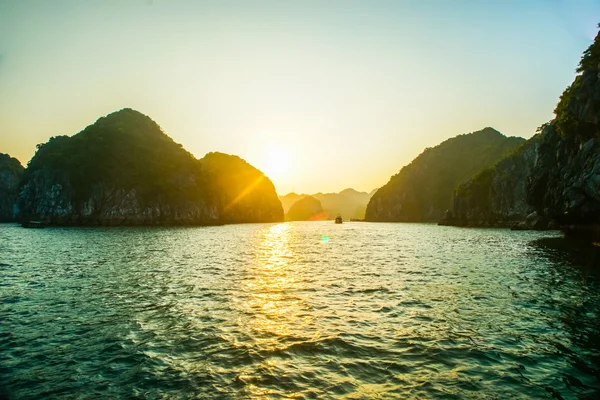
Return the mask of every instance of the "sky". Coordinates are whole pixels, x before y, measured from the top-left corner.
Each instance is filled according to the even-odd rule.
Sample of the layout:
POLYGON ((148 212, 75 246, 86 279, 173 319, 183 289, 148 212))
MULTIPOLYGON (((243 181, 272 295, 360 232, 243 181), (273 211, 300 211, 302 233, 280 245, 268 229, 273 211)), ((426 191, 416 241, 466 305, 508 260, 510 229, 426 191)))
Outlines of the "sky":
POLYGON ((422 151, 450 137, 491 126, 508 136, 532 137, 537 127, 553 118, 553 110, 562 91, 572 82, 582 52, 591 44, 600 21, 600 0, 479 0, 410 0, 198 1, 156 0, 94 1, 0 0, 0 152, 8 153, 26 165, 39 143, 45 143, 51 136, 76 134, 102 116, 124 108, 133 108, 153 118, 167 134, 198 158, 213 150, 238 155, 270 176, 279 194, 334 192, 350 187, 366 192, 381 186, 422 151))

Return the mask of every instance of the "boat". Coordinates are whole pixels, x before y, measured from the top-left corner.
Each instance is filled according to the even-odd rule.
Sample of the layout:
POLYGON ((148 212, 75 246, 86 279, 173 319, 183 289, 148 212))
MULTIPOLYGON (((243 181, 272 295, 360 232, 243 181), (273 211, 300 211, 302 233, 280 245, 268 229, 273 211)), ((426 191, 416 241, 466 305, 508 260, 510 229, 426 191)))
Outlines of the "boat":
POLYGON ((335 223, 338 224, 342 224, 343 222, 343 220, 341 216, 339 214, 335 219, 335 223))

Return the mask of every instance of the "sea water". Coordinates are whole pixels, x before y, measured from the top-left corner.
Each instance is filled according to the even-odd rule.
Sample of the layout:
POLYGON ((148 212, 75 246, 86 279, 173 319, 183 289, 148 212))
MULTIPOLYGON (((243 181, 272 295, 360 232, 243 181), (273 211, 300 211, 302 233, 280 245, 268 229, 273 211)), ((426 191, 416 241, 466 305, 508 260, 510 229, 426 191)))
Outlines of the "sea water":
POLYGON ((221 398, 413 398, 434 399, 597 398, 600 394, 600 298, 597 247, 568 242, 560 233, 441 227, 431 224, 346 223, 338 225, 330 221, 171 228, 65 228, 25 229, 13 224, 0 224, 0 392, 13 399, 143 398, 148 399, 221 398))

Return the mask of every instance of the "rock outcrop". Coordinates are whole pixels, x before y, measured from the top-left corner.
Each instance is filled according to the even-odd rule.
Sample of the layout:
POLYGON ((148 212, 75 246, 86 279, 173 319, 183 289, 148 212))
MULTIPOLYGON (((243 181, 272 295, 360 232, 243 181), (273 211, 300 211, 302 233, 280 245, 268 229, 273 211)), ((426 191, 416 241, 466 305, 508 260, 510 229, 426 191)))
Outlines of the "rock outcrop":
MULTIPOLYGON (((550 221, 555 221, 566 230, 595 230, 599 232, 600 212, 600 137, 572 136, 562 136, 556 124, 550 124, 544 128, 544 136, 540 147, 538 160, 528 180, 527 202, 535 209, 537 213, 550 221)), ((600 86, 596 80, 597 89, 600 94, 600 86)), ((600 106, 595 110, 600 116, 600 106)))
MULTIPOLYGON (((234 215, 224 214, 221 206, 232 194, 217 191, 220 186, 212 181, 214 174, 208 173, 204 165, 165 134, 157 124, 148 117, 132 109, 124 109, 102 118, 72 137, 63 136, 51 138, 47 143, 40 145, 23 176, 22 187, 17 203, 20 219, 25 220, 37 219, 51 225, 169 225, 190 224, 199 225, 256 220, 240 213, 234 215)), ((239 164, 236 160, 230 168, 221 173, 220 180, 229 173, 232 177, 238 173, 239 164)), ((236 189, 243 184, 236 180, 236 189)), ((270 207, 272 203, 267 201, 264 207, 270 207)), ((271 195, 277 197, 273 188, 271 195)))
POLYGON ((585 52, 578 69, 579 74, 571 86, 565 90, 555 110, 556 118, 549 123, 542 126, 539 133, 533 137, 514 154, 460 187, 455 196, 453 208, 441 223, 455 225, 480 226, 511 226, 517 228, 546 229, 559 227, 568 231, 591 232, 598 235, 600 221, 600 33, 592 44, 585 52))
POLYGON ((217 210, 220 216, 220 220, 225 223, 272 222, 278 222, 283 221, 284 217, 283 209, 273 184, 263 173, 239 157, 216 152, 209 153, 200 160, 200 164, 209 184, 208 186, 211 202, 217 205, 217 210))
POLYGON ((16 211, 15 204, 18 194, 20 181, 23 174, 24 168, 17 159, 11 157, 7 154, 0 153, 0 222, 11 222, 16 220, 16 211))
POLYGON ((460 184, 469 180, 473 175, 494 164, 515 150, 525 139, 514 137, 507 137, 490 127, 480 131, 451 138, 432 148, 428 148, 397 174, 391 177, 390 181, 374 194, 368 204, 365 217, 367 221, 411 222, 438 221, 442 218, 444 211, 451 207, 454 192, 460 184))
POLYGON ((521 222, 534 211, 533 207, 526 202, 527 186, 528 179, 537 161, 539 150, 539 136, 518 148, 514 153, 502 160, 497 164, 480 172, 469 181, 459 186, 455 196, 452 210, 447 211, 439 224, 448 225, 490 227, 511 227, 521 222))
POLYGON ((292 205, 289 211, 286 216, 286 220, 291 221, 323 220, 327 218, 324 212, 320 201, 312 196, 305 196, 292 205))

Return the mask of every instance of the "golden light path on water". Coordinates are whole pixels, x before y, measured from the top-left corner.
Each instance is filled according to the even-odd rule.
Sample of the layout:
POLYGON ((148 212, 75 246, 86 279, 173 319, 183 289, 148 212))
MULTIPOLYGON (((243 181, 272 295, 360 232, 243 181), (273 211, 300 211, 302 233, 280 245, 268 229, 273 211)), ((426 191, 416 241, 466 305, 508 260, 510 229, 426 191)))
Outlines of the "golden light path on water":
POLYGON ((259 346, 266 347, 270 350, 277 346, 276 337, 290 336, 292 330, 303 331, 304 322, 300 312, 308 306, 300 297, 290 298, 288 292, 301 292, 302 284, 296 276, 296 271, 299 267, 289 246, 289 235, 290 227, 287 223, 273 226, 263 234, 263 239, 256 249, 256 256, 257 262, 250 265, 247 271, 253 277, 246 282, 243 291, 250 296, 251 300, 247 303, 242 305, 250 313, 255 315, 249 323, 260 339, 257 342, 259 346), (268 336, 273 336, 272 340, 268 336))
POLYGON ((600 354, 597 313, 600 301, 598 282, 578 257, 598 248, 571 249, 557 234, 487 229, 473 230, 422 224, 377 224, 322 221, 193 228, 63 229, 25 230, 17 226, 0 231, 0 243, 6 243, 0 266, 0 378, 17 398, 58 398, 65 393, 75 397, 176 399, 185 398, 424 398, 480 399, 485 398, 595 398, 600 391, 596 373, 600 354))
MULTIPOLYGON (((301 295, 293 295, 289 293, 301 293, 303 288, 298 269, 302 267, 294 255, 290 245, 292 227, 288 222, 271 227, 263 233, 260 242, 256 247, 255 262, 248 265, 246 272, 249 276, 242 290, 249 300, 239 303, 240 308, 251 316, 247 322, 240 318, 238 323, 249 331, 249 335, 255 338, 255 346, 262 350, 270 353, 280 350, 284 350, 289 346, 281 339, 290 338, 309 340, 318 338, 320 333, 314 323, 314 316, 306 313, 311 307, 301 295)), ((250 383, 248 390, 254 396, 271 394, 269 391, 250 383)), ((259 369, 275 370, 278 362, 273 358, 268 358, 259 369)), ((260 377, 242 374, 240 380, 256 379, 260 377)), ((302 396, 298 393, 290 393, 290 397, 302 396)))

